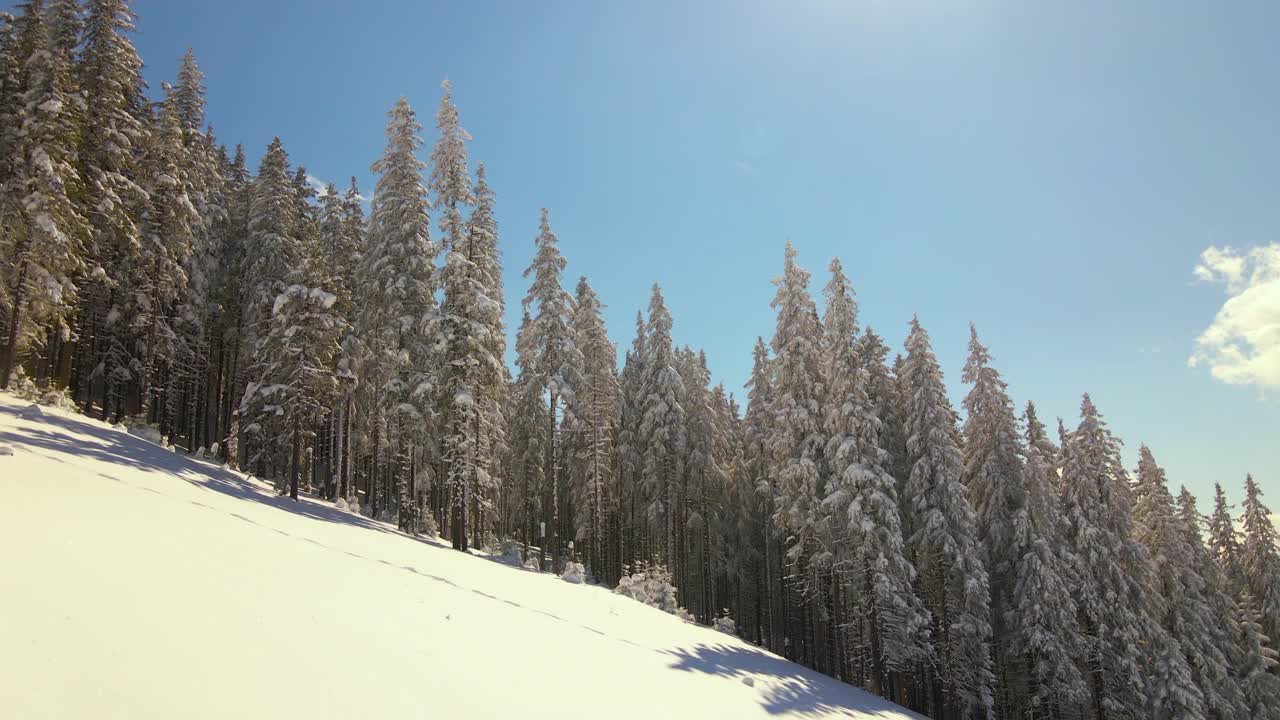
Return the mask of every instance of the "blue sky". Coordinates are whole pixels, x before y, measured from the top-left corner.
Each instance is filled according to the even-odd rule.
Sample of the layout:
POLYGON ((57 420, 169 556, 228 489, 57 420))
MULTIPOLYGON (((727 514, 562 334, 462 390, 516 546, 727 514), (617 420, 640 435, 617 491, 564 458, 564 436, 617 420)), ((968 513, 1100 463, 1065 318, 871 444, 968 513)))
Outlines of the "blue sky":
POLYGON ((1210 362, 1189 368, 1188 359, 1230 293, 1249 290, 1249 273, 1230 263, 1194 271, 1207 247, 1233 246, 1240 253, 1280 241, 1280 88, 1273 71, 1280 66, 1280 3, 1035 2, 1031 3, 801 0, 796 2, 482 3, 138 0, 139 45, 152 86, 171 76, 184 49, 193 47, 207 76, 210 119, 224 143, 243 142, 254 163, 274 134, 313 175, 342 183, 353 173, 368 192, 387 109, 403 93, 430 125, 443 77, 451 78, 474 160, 484 160, 496 193, 511 305, 522 295, 540 207, 547 206, 569 262, 567 286, 586 273, 607 304, 611 335, 625 346, 653 281, 662 283, 674 316, 676 341, 705 347, 714 376, 741 395, 755 337, 773 333, 770 279, 780 273, 784 240, 792 239, 819 292, 830 257, 840 255, 858 293, 862 317, 898 347, 914 312, 930 331, 957 402, 969 320, 975 322, 1019 404, 1034 398, 1043 416, 1076 419, 1080 393, 1087 390, 1127 445, 1126 462, 1132 467, 1139 442, 1149 444, 1175 484, 1188 484, 1207 508, 1215 479, 1237 496, 1246 470, 1255 473, 1274 508, 1280 505, 1280 404, 1275 396, 1280 355, 1256 352, 1255 372, 1215 380, 1210 362))

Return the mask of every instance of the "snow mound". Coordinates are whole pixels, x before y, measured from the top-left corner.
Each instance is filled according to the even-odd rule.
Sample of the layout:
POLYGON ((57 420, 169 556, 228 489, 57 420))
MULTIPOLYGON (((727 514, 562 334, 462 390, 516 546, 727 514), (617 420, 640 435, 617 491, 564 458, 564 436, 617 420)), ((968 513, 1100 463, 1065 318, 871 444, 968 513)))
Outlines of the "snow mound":
POLYGON ((583 564, 574 562, 568 562, 565 569, 561 575, 561 579, 567 582, 577 584, 582 584, 585 580, 586 572, 583 564))
POLYGON ((164 446, 164 439, 158 429, 147 425, 134 425, 126 427, 129 434, 147 441, 156 445, 164 446))
POLYGON ((640 563, 634 571, 629 574, 624 574, 614 592, 676 616, 687 622, 693 622, 693 618, 686 608, 680 606, 677 599, 677 589, 671 581, 670 571, 660 565, 640 563))
POLYGON ((45 414, 40 405, 36 404, 32 404, 19 412, 18 415, 21 419, 35 421, 42 419, 45 414))
POLYGON ((737 635, 736 623, 729 615, 726 609, 720 617, 713 619, 712 627, 718 631, 731 635, 737 635))
POLYGON ((11 456, 15 454, 12 448, 6 445, 0 445, 0 456, 11 456))
MULTIPOLYGON (((20 451, 0 464, 0 547, 24 549, 4 556, 4 585, 27 590, 4 595, 0 626, 0 716, 19 718, 285 718, 418 717, 429 707, 431 717, 584 720, 604 715, 619 720, 907 720, 918 718, 897 706, 712 629, 684 622, 602 587, 568 582, 452 550, 442 541, 405 536, 393 526, 337 509, 325 499, 278 497, 268 486, 76 415, 60 414, 56 423, 20 419, 21 402, 0 393, 0 436, 20 451)), ((674 604, 654 572, 653 594, 674 604)))

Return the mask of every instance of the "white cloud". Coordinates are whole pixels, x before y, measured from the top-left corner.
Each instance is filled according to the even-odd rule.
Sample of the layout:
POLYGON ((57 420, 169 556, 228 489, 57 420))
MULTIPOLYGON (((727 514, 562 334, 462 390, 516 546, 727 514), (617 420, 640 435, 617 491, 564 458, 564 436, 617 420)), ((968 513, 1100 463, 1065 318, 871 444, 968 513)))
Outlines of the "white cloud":
POLYGON ((1200 262, 1193 271, 1197 279, 1208 282, 1220 281, 1227 284, 1228 292, 1234 292, 1243 274, 1246 263, 1245 258, 1229 246, 1221 248, 1211 246, 1202 253, 1200 262))
POLYGON ((329 184, 310 174, 306 174, 306 182, 314 189, 318 198, 324 198, 327 194, 327 189, 328 185, 329 184))
POLYGON ((1187 363, 1193 367, 1206 366, 1214 378, 1225 383, 1237 385, 1256 385, 1266 388, 1280 388, 1280 242, 1242 252, 1229 247, 1210 247, 1202 253, 1201 261, 1194 269, 1195 277, 1200 281, 1224 284, 1227 297, 1213 321, 1195 341, 1195 349, 1187 363))
MULTIPOLYGON (((317 198, 324 198, 328 193, 328 182, 308 173, 305 177, 307 183, 315 192, 317 198)), ((363 204, 367 205, 368 201, 366 197, 360 193, 356 193, 356 199, 363 204)), ((343 195, 346 191, 339 189, 338 194, 343 195)))

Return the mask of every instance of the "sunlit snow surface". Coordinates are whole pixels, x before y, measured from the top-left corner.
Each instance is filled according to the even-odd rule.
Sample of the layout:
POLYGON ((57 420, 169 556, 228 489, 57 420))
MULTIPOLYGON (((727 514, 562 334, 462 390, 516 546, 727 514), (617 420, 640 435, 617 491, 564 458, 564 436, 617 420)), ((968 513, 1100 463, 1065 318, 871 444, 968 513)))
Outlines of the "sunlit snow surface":
POLYGON ((14 454, 0 453, 0 717, 29 718, 563 718, 872 718, 886 720, 918 716, 721 633, 691 624, 597 587, 573 584, 416 539, 319 501, 280 499, 263 483, 172 452, 104 424, 53 409, 19 418, 29 404, 0 394, 0 444, 14 454))

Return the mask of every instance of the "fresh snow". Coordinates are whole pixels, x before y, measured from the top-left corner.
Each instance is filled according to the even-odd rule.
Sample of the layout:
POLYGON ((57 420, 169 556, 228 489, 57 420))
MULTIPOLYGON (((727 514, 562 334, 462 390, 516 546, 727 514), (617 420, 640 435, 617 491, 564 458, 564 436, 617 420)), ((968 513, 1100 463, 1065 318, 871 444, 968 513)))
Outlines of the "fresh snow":
POLYGON ((9 718, 417 717, 540 718, 860 718, 887 720, 918 717, 869 694, 777 657, 724 633, 688 623, 604 588, 575 584, 405 536, 394 529, 313 499, 278 498, 268 485, 208 462, 193 460, 96 421, 49 408, 30 420, 20 417, 25 404, 0 394, 0 443, 15 450, 0 460, 0 547, 8 548, 0 565, 0 707, 9 718))

